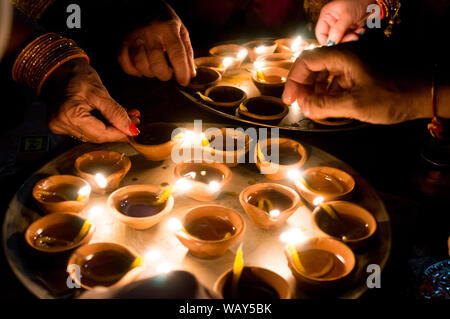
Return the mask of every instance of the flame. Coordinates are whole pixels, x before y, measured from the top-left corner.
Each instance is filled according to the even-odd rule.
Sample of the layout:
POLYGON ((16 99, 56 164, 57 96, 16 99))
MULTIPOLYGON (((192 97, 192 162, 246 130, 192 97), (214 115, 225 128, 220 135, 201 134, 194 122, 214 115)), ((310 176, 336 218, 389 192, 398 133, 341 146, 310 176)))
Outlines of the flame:
POLYGON ((233 266, 232 288, 232 295, 236 297, 240 278, 241 277, 244 266, 243 252, 242 247, 243 244, 241 243, 237 251, 233 266))
POLYGON ((255 53, 260 54, 264 53, 266 51, 267 47, 263 45, 259 46, 254 49, 255 51, 255 53))
POLYGON ((276 218, 276 217, 280 216, 280 211, 276 209, 272 210, 269 212, 269 213, 272 218, 276 218))
POLYGON ((224 58, 222 64, 225 69, 226 69, 233 63, 233 59, 229 57, 225 57, 227 58, 224 58))
POLYGON ((247 56, 248 52, 246 49, 242 49, 238 52, 237 57, 238 59, 242 60, 247 56))
POLYGON ((90 185, 87 185, 83 187, 78 191, 78 194, 77 201, 81 201, 86 197, 90 195, 91 189, 90 185))
POLYGON ((168 222, 168 226, 171 231, 174 232, 181 230, 183 228, 182 224, 180 220, 176 218, 170 218, 168 222))
POLYGON ((314 206, 318 206, 322 204, 324 202, 324 198, 323 196, 319 196, 317 197, 313 200, 313 204, 314 206))
POLYGON ((103 174, 99 173, 98 172, 95 176, 95 180, 99 187, 103 189, 104 188, 107 186, 107 180, 103 174))
POLYGON ((297 36, 295 40, 293 42, 291 46, 291 50, 294 52, 298 52, 296 51, 300 50, 301 46, 303 42, 303 40, 301 36, 297 36))

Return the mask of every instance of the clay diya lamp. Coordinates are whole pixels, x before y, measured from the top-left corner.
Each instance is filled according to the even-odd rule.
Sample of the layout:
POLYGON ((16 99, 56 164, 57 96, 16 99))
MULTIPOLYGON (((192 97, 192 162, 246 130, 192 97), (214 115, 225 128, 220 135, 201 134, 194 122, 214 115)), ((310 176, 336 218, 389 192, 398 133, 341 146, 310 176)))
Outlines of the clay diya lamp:
POLYGON ((351 175, 339 169, 331 167, 319 166, 321 167, 314 167, 306 169, 302 174, 303 179, 295 179, 295 184, 298 191, 302 197, 308 202, 312 204, 317 197, 321 196, 325 202, 348 197, 355 188, 355 180, 351 175))
POLYGON ((302 204, 299 195, 292 189, 283 185, 272 183, 261 183, 249 186, 240 193, 239 200, 242 207, 254 224, 261 229, 274 229, 282 225, 302 204))
POLYGON ((84 154, 77 158, 75 162, 75 168, 76 174, 89 182, 94 192, 104 194, 112 191, 118 188, 122 180, 131 168, 131 161, 125 154, 114 151, 100 150, 102 151, 95 151, 84 154))
POLYGON ((291 299, 291 291, 289 285, 285 279, 276 273, 270 270, 264 268, 251 266, 244 266, 239 282, 237 290, 237 295, 233 296, 232 291, 232 284, 233 270, 231 269, 227 271, 219 277, 214 286, 214 290, 222 299, 265 299, 291 299))
POLYGON ((254 62, 260 56, 274 53, 277 47, 277 45, 273 39, 258 39, 245 43, 244 45, 248 50, 248 54, 251 62, 254 62))
POLYGON ((204 92, 208 88, 216 85, 220 82, 222 77, 219 72, 210 68, 204 67, 196 67, 196 76, 192 78, 188 87, 195 92, 204 92))
POLYGON ((252 80, 255 85, 263 96, 272 96, 280 98, 282 96, 289 71, 288 69, 280 67, 264 67, 257 70, 253 73, 252 80))
POLYGON ((236 109, 247 97, 246 92, 236 87, 230 86, 217 86, 209 88, 205 91, 206 100, 204 99, 206 103, 221 111, 231 114, 235 114, 236 109))
POLYGON ((162 192, 159 186, 147 185, 129 185, 121 188, 112 193, 108 198, 107 203, 116 218, 127 226, 140 230, 147 229, 158 223, 172 210, 174 203, 174 198, 170 195, 166 198, 162 198, 162 192))
POLYGON ((187 212, 181 220, 182 228, 175 233, 179 241, 191 252, 193 256, 210 259, 222 256, 226 253, 230 246, 241 240, 245 230, 245 223, 240 214, 233 210, 222 206, 212 205, 204 205, 192 209, 187 212))
POLYGON ((83 245, 87 245, 92 238, 95 231, 95 225, 92 224, 87 220, 74 213, 56 213, 42 217, 31 224, 25 231, 25 240, 31 247, 39 251, 47 253, 58 253, 71 250, 83 245))
POLYGON ((213 56, 211 57, 199 57, 194 59, 194 62, 197 67, 203 67, 210 68, 218 72, 222 75, 223 75, 228 68, 234 68, 237 63, 238 65, 239 61, 235 58, 231 57, 213 56))
POLYGON ((75 271, 70 273, 71 279, 82 287, 86 289, 91 289, 98 286, 107 287, 111 289, 125 285, 137 278, 144 269, 144 260, 133 251, 121 245, 113 243, 96 243, 83 246, 77 249, 71 256, 68 262, 68 266, 75 265, 79 266, 81 276, 77 276, 75 271))
POLYGON ((307 291, 318 291, 332 287, 341 284, 345 278, 351 273, 355 266, 356 262, 355 255, 348 246, 341 242, 330 238, 318 237, 309 238, 297 244, 288 244, 285 248, 285 254, 287 258, 288 265, 301 288, 307 291))
POLYGON ((207 131, 206 136, 208 140, 209 144, 204 148, 207 158, 219 163, 223 163, 229 167, 234 167, 240 163, 245 163, 245 157, 249 150, 250 138, 242 131, 229 128, 224 128, 213 131, 207 131))
POLYGON ((69 212, 79 213, 87 205, 91 191, 91 187, 88 182, 81 178, 76 176, 66 175, 55 175, 43 179, 37 183, 35 185, 32 191, 33 196, 40 206, 46 213, 69 212))
POLYGON ((320 236, 337 239, 342 241, 351 247, 356 248, 360 246, 365 242, 376 232, 377 226, 377 222, 371 213, 362 207, 351 202, 339 201, 333 201, 325 203, 337 214, 328 214, 321 206, 317 206, 313 212, 311 218, 313 228, 320 236))
POLYGON ((327 118, 323 119, 309 119, 312 121, 318 124, 326 126, 342 126, 350 124, 355 121, 353 119, 343 118, 327 118))
POLYGON ((288 172, 302 167, 307 162, 307 152, 304 146, 297 141, 285 138, 269 138, 258 142, 254 156, 256 165, 260 171, 267 178, 271 180, 281 180, 288 177, 288 172), (275 155, 275 152, 278 152, 278 159, 275 155))
POLYGON ((236 62, 230 66, 230 69, 239 68, 243 61, 244 61, 248 54, 248 50, 243 46, 235 44, 222 44, 224 45, 219 45, 214 47, 209 50, 209 52, 212 56, 225 57, 229 57, 234 58, 236 62))
POLYGON ((257 58, 256 62, 259 62, 264 63, 264 66, 271 67, 283 67, 285 62, 289 62, 292 63, 295 56, 291 53, 271 53, 273 54, 269 54, 263 55, 257 58))
POLYGON ((283 103, 281 99, 269 96, 260 96, 247 99, 239 106, 238 111, 239 116, 243 118, 258 122, 270 124, 277 124, 288 114, 289 110, 288 106, 283 103))
POLYGON ((313 49, 319 46, 320 46, 316 40, 310 39, 304 39, 300 37, 295 37, 293 38, 283 38, 275 40, 275 41, 277 45, 277 52, 282 53, 290 53, 294 54, 296 53, 298 54, 305 50, 313 49))
POLYGON ((191 183, 186 195, 198 201, 213 201, 219 196, 224 186, 230 182, 232 176, 232 172, 226 165, 219 163, 210 163, 202 162, 200 163, 189 162, 177 164, 174 170, 174 175, 179 179, 184 179, 191 183))
POLYGON ((179 143, 178 139, 172 136, 172 134, 178 127, 169 123, 149 123, 140 126, 141 133, 137 136, 130 138, 130 144, 147 159, 153 161, 160 161, 171 158, 171 154, 174 147, 179 143))

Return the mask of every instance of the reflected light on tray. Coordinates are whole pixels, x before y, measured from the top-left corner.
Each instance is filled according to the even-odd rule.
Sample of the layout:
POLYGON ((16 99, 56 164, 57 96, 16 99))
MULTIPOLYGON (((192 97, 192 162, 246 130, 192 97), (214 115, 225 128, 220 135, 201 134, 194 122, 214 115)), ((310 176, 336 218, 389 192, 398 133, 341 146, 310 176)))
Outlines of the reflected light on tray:
POLYGON ((155 261, 160 259, 161 258, 161 254, 159 250, 154 249, 150 249, 145 255, 146 260, 149 261, 155 261))
POLYGON ((96 206, 92 207, 89 211, 89 216, 90 218, 94 218, 101 215, 103 212, 103 208, 100 206, 96 206))

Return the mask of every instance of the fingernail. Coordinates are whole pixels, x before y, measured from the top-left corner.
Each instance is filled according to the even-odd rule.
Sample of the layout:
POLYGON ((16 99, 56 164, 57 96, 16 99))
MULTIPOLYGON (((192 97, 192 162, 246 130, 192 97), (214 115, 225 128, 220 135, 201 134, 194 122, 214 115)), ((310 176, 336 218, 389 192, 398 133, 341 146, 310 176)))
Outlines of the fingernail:
POLYGON ((363 35, 367 32, 364 30, 363 30, 359 33, 359 35, 363 35))
POLYGON ((335 45, 335 42, 331 40, 328 40, 327 45, 327 46, 331 46, 335 45))
POLYGON ((356 38, 351 41, 356 42, 360 39, 356 38))
POLYGON ((131 133, 135 136, 139 135, 140 133, 139 129, 132 123, 129 125, 129 129, 131 133))
POLYGON ((293 102, 293 98, 290 96, 283 96, 282 99, 286 104, 292 104, 293 102))

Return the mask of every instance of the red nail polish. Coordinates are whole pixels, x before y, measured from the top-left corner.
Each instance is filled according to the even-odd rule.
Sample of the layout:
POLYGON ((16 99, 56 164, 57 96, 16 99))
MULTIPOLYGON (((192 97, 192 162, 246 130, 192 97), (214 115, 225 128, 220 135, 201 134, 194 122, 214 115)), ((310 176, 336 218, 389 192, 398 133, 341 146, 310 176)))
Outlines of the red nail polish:
POLYGON ((140 133, 139 129, 132 123, 129 125, 129 129, 131 133, 135 136, 139 135, 140 133))

